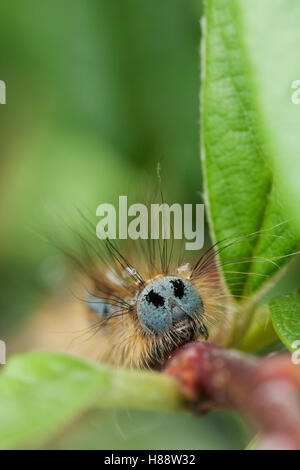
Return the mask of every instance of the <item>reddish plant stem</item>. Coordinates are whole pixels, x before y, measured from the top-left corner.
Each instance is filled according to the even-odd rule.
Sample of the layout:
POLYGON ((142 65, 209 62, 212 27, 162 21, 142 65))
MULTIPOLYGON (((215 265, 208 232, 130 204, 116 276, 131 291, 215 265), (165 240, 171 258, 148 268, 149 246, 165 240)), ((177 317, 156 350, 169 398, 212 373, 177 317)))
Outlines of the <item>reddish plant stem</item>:
POLYGON ((182 392, 193 405, 195 409, 202 411, 215 407, 228 407, 238 410, 250 420, 259 437, 256 447, 260 449, 300 449, 300 366, 292 364, 291 357, 288 353, 284 353, 261 359, 255 359, 237 351, 223 348, 212 344, 195 342, 187 344, 175 352, 166 365, 165 372, 175 378, 182 392))

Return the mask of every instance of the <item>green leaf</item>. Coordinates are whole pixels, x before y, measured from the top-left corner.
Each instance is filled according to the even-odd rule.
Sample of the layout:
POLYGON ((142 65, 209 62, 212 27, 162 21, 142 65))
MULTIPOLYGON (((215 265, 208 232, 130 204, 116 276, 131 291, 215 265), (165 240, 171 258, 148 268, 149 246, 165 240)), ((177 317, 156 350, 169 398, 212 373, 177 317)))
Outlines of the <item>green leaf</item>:
POLYGON ((294 294, 283 295, 272 301, 269 303, 274 327, 283 343, 293 352, 295 349, 295 345, 293 346, 294 341, 299 341, 298 349, 300 345, 300 293, 292 293, 294 294))
POLYGON ((168 411, 177 411, 183 408, 183 400, 174 383, 169 377, 153 372, 146 372, 115 369, 93 363, 71 356, 55 353, 30 353, 12 357, 4 368, 0 376, 0 449, 5 449, 31 447, 42 443, 51 437, 70 421, 86 410, 94 407, 103 408, 129 408, 168 411))
POLYGON ((300 201, 300 190, 299 179, 300 169, 299 146, 300 110, 299 97, 300 63, 298 59, 300 44, 299 28, 300 4, 299 0, 252 0, 250 1, 240 1, 243 18, 245 42, 252 65, 255 70, 255 81, 258 101, 261 107, 264 126, 268 135, 270 147, 270 158, 274 171, 277 186, 280 188, 282 200, 286 202, 288 213, 300 234, 300 217, 299 213, 300 201))
MULTIPOLYGON (((236 297, 255 292, 270 276, 275 274, 288 258, 283 257, 293 252, 297 246, 294 233, 286 221, 286 215, 282 208, 281 197, 275 184, 269 158, 270 136, 265 130, 258 89, 255 79, 256 69, 250 60, 245 36, 256 34, 244 27, 244 16, 252 7, 252 3, 238 0, 208 0, 206 6, 206 20, 203 33, 204 39, 202 51, 202 154, 206 191, 206 200, 213 238, 218 241, 228 237, 245 236, 260 231, 258 235, 252 236, 232 245, 220 254, 221 262, 225 262, 229 258, 244 258, 245 262, 223 268, 228 287, 236 297)), ((273 29, 272 23, 268 21, 268 28, 273 29)), ((276 74, 271 79, 276 82, 276 74)), ((277 33, 275 27, 273 33, 277 33)))
POLYGON ((270 315, 270 312, 268 306, 263 306, 255 310, 252 321, 244 337, 239 345, 239 349, 248 352, 256 352, 261 350, 267 346, 275 342, 278 337, 274 329, 270 315))

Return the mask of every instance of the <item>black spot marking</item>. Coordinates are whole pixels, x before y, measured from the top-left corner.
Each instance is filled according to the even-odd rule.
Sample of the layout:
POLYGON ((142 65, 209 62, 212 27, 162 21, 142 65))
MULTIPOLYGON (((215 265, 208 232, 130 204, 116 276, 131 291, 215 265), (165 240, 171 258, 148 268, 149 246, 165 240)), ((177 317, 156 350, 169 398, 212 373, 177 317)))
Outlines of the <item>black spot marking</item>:
POLYGON ((175 297, 179 298, 180 299, 184 296, 185 292, 185 287, 183 282, 179 279, 175 280, 172 280, 170 281, 172 284, 174 288, 174 293, 175 297))
POLYGON ((165 301, 164 302, 164 298, 159 294, 154 292, 153 288, 145 297, 148 303, 152 303, 155 307, 163 306, 165 301))

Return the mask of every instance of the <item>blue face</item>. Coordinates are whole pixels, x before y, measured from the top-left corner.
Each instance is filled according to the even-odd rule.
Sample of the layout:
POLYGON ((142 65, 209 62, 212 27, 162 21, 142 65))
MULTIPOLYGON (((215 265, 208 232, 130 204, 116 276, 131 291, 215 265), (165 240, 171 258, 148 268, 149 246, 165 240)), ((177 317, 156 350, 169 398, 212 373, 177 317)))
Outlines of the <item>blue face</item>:
POLYGON ((201 318, 203 310, 203 305, 202 300, 197 290, 188 280, 175 276, 165 276, 154 281, 144 288, 139 297, 137 303, 137 312, 140 323, 144 330, 156 334, 160 334, 166 332, 177 325, 184 321, 201 318))
POLYGON ((113 305, 104 299, 94 296, 93 295, 89 293, 87 297, 87 304, 90 310, 96 313, 102 320, 107 319, 117 310, 117 306, 113 305))

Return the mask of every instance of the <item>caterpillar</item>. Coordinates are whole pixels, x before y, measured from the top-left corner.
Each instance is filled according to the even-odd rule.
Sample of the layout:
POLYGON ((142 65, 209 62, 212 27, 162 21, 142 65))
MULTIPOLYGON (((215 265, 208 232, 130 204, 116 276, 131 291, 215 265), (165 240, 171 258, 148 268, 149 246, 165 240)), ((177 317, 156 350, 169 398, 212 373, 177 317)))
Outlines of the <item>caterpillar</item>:
MULTIPOLYGON (((85 318, 84 327, 81 332, 92 353, 87 355, 99 361, 121 367, 160 369, 174 350, 189 341, 216 341, 221 329, 230 321, 230 304, 228 291, 220 274, 220 266, 251 262, 253 259, 228 259, 221 262, 218 256, 222 251, 236 243, 240 243, 261 233, 260 232, 219 241, 192 260, 183 249, 182 241, 179 242, 179 250, 174 245, 174 240, 159 239, 135 240, 128 240, 122 245, 110 239, 100 240, 96 238, 94 225, 81 214, 87 226, 85 233, 90 233, 91 239, 76 232, 80 242, 80 249, 72 250, 58 246, 82 273, 78 276, 81 286, 81 294, 74 293, 75 301, 71 308, 72 312, 79 308, 79 316, 85 318)), ((238 272, 232 270, 234 284, 238 279, 238 272)))
POLYGON ((143 263, 147 264, 149 260, 143 258, 139 264, 132 265, 109 240, 105 246, 112 256, 114 263, 112 267, 106 269, 100 268, 94 272, 92 285, 87 296, 86 305, 92 328, 98 329, 99 349, 103 346, 99 359, 119 366, 142 368, 148 367, 153 368, 160 367, 174 349, 189 341, 198 340, 208 340, 210 327, 214 326, 224 306, 222 302, 223 296, 219 278, 216 274, 216 269, 208 259, 204 270, 206 256, 192 266, 189 264, 177 266, 170 262, 167 266, 153 266, 149 273, 149 266, 144 270, 143 263))
POLYGON ((188 341, 211 340, 225 311, 226 297, 215 259, 215 245, 193 261, 184 259, 184 250, 174 248, 174 241, 165 239, 129 240, 123 244, 123 251, 114 240, 95 240, 95 228, 90 222, 90 232, 93 237, 90 241, 80 235, 81 248, 79 257, 67 250, 67 254, 76 264, 83 274, 83 295, 77 299, 84 305, 85 314, 89 323, 88 331, 93 338, 93 347, 97 347, 97 360, 117 366, 136 368, 154 368, 159 369, 174 350, 188 341))

